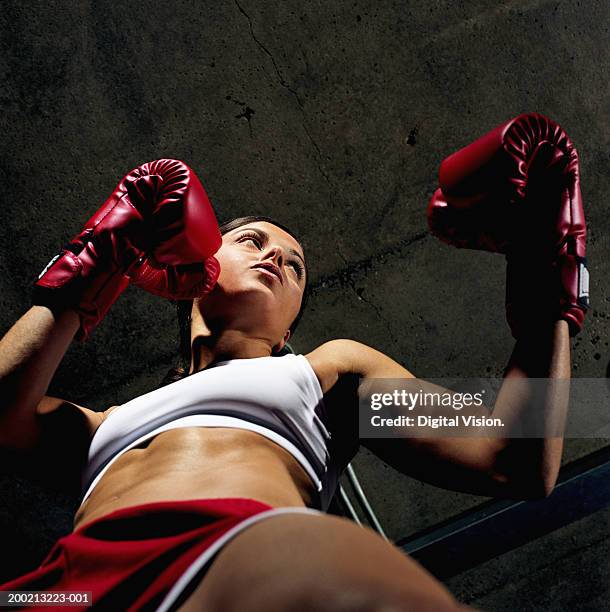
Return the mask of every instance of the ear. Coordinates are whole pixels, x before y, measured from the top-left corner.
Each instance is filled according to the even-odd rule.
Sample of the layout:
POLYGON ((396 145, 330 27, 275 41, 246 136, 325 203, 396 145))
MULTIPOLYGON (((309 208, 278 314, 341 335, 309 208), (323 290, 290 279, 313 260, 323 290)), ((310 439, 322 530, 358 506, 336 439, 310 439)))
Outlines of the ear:
POLYGON ((282 340, 276 345, 272 348, 272 354, 278 353, 282 350, 289 339, 291 335, 291 331, 287 330, 282 340))

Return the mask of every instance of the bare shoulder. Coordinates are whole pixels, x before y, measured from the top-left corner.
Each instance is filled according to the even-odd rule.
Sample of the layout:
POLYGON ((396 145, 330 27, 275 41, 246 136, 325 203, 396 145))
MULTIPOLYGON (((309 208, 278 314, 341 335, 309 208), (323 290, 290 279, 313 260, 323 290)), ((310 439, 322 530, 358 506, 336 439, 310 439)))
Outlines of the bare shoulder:
POLYGON ((50 396, 44 396, 37 406, 36 413, 38 420, 41 425, 55 421, 61 421, 63 425, 68 425, 68 430, 77 429, 81 430, 86 437, 91 438, 96 430, 104 419, 107 411, 101 412, 93 410, 64 399, 50 396))
POLYGON ((415 376, 399 363, 383 353, 363 343, 349 339, 334 339, 321 345, 309 353, 305 355, 311 365, 319 380, 324 393, 330 389, 336 382, 339 376, 346 374, 355 374, 367 378, 414 378, 415 376))
POLYGON ((38 432, 38 445, 48 448, 50 440, 59 445, 66 441, 77 446, 81 445, 86 448, 101 424, 113 410, 120 406, 112 406, 102 411, 97 411, 64 399, 50 396, 44 396, 37 406, 36 413, 38 432))
POLYGON ((120 407, 120 405, 113 405, 105 410, 101 413, 102 417, 102 421, 106 419, 106 417, 116 409, 120 407))

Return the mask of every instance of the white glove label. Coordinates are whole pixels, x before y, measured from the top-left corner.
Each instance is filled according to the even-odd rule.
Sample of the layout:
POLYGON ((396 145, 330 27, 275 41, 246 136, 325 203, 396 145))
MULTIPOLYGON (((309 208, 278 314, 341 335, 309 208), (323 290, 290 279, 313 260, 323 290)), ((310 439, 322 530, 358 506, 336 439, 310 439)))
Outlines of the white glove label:
POLYGON ((37 280, 40 280, 42 277, 47 271, 63 253, 64 252, 60 252, 51 259, 39 275, 37 280))
POLYGON ((588 306, 589 300, 589 273, 584 263, 580 262, 579 265, 579 278, 578 297, 579 301, 583 300, 588 306))

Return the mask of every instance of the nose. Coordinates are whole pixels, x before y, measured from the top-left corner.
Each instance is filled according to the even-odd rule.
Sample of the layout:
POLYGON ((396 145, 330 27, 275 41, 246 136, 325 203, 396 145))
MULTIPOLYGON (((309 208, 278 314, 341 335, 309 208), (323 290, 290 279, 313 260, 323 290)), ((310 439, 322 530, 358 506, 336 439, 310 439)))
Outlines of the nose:
POLYGON ((285 255, 284 251, 281 246, 277 245, 270 245, 265 255, 264 259, 270 259, 274 263, 281 269, 283 265, 285 259, 285 255))

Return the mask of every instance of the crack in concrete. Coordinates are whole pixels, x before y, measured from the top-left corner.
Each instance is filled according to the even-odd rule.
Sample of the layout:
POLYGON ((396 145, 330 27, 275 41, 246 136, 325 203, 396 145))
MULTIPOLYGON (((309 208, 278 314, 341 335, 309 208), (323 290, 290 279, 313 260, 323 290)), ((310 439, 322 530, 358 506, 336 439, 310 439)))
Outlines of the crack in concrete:
POLYGON ((239 3, 238 0, 234 1, 239 10, 246 18, 248 20, 250 33, 253 39, 260 48, 268 55, 271 60, 281 85, 290 91, 296 98, 301 106, 301 102, 298 94, 283 77, 274 57, 264 44, 259 40, 254 32, 252 20, 239 3))
POLYGON ((383 205, 377 216, 377 221, 378 227, 386 216, 394 207, 397 203, 399 199, 401 194, 404 191, 399 183, 395 183, 392 192, 383 205))
MULTIPOLYGON (((376 314, 379 320, 381 320, 385 326, 390 337, 395 344, 395 341, 392 336, 392 332, 389 321, 385 318, 380 309, 377 305, 362 295, 363 289, 359 292, 354 281, 353 275, 349 274, 349 269, 355 265, 351 263, 351 265, 343 253, 339 244, 336 244, 338 254, 345 264, 345 268, 342 270, 348 270, 348 274, 342 277, 344 280, 343 285, 348 287, 355 294, 357 299, 368 305, 376 314)), ((311 290, 312 296, 314 293, 314 289, 312 286, 311 290)), ((356 262, 356 266, 362 262, 356 262)), ((371 261, 375 256, 370 257, 371 261)), ((372 267, 372 263, 369 267, 372 267)))
MULTIPOLYGON (((359 300, 367 304, 376 314, 386 327, 390 338, 395 342, 393 338, 390 323, 384 316, 381 310, 376 304, 359 293, 354 282, 354 277, 360 273, 365 273, 379 260, 398 253, 418 240, 425 238, 428 234, 421 234, 392 246, 366 259, 350 264, 342 252, 340 246, 336 244, 337 252, 344 263, 344 268, 317 281, 310 289, 312 295, 316 293, 322 288, 336 285, 349 287, 359 300)), ((320 147, 311 134, 307 121, 307 115, 302 101, 298 93, 288 82, 284 77, 272 53, 255 34, 252 20, 237 0, 235 0, 235 4, 242 15, 247 19, 251 36, 257 45, 270 59, 280 84, 292 94, 296 101, 302 116, 302 126, 305 133, 316 153, 315 161, 318 170, 326 182, 330 190, 328 197, 329 204, 332 206, 334 189, 329 177, 322 166, 322 155, 320 147)))
POLYGON ((330 274, 323 276, 310 285, 310 293, 314 295, 324 289, 335 287, 349 287, 350 285, 357 276, 365 276, 373 267, 376 263, 383 262, 384 258, 400 256, 404 250, 416 243, 430 236, 427 231, 407 238, 387 247, 368 257, 352 263, 348 262, 339 248, 336 249, 346 266, 330 274))
POLYGON ((363 289, 359 292, 356 287, 353 279, 348 279, 348 284, 351 289, 354 293, 358 299, 368 305, 376 314, 378 318, 384 325, 392 342, 396 345, 396 340, 393 336, 393 333, 391 328, 390 323, 383 314, 380 308, 373 302, 362 295, 363 289))
POLYGON ((234 0, 238 9, 248 21, 250 34, 255 42, 271 60, 273 66, 276 74, 279 80, 280 85, 286 89, 294 96, 303 117, 302 124, 304 130, 310 142, 316 151, 317 155, 316 160, 316 164, 319 171, 331 189, 333 189, 328 176, 322 167, 321 162, 322 155, 319 146, 312 136, 306 121, 307 117, 303 103, 298 93, 286 80, 283 76, 281 71, 274 57, 267 47, 259 39, 254 32, 252 20, 240 4, 238 0, 234 0))
MULTIPOLYGON (((357 274, 356 269, 365 273, 370 269, 377 260, 387 256, 387 249, 361 261, 350 264, 344 255, 339 245, 337 243, 337 252, 345 264, 345 268, 339 272, 339 277, 344 282, 339 281, 343 286, 347 286, 356 296, 356 298, 369 306, 375 313, 386 329, 389 337, 395 345, 397 340, 393 337, 392 329, 390 323, 376 304, 362 295, 364 289, 358 290, 355 285, 354 276, 357 274)), ((316 286, 311 288, 312 295, 318 290, 317 283, 316 286)), ((398 245, 393 245, 391 249, 395 250, 398 245)), ((324 287, 329 286, 324 283, 324 287)), ((416 241, 412 239, 411 243, 416 241)))

